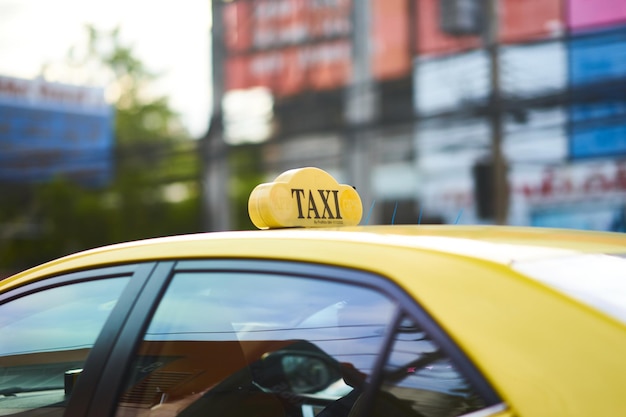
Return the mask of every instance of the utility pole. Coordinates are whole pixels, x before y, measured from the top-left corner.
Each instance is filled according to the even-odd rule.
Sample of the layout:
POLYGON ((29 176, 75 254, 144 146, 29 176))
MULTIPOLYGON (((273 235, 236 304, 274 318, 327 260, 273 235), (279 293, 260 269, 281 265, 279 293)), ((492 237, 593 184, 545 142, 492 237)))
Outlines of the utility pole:
POLYGON ((202 147, 202 168, 203 230, 210 231, 230 230, 231 226, 230 205, 228 188, 229 178, 228 147, 224 139, 223 115, 221 109, 221 105, 224 94, 224 77, 223 66, 226 55, 224 48, 224 24, 221 18, 223 5, 222 1, 215 0, 211 2, 212 12, 212 72, 213 106, 210 127, 202 147))
POLYGON ((503 127, 503 116, 500 74, 499 49, 499 0, 483 0, 485 5, 485 13, 486 21, 484 27, 483 42, 488 54, 490 70, 490 91, 488 113, 490 122, 491 142, 491 155, 493 167, 492 187, 493 193, 494 223, 500 225, 506 224, 508 215, 508 191, 507 168, 502 151, 503 127))
POLYGON ((372 78, 371 57, 371 51, 372 47, 370 31, 371 23, 371 1, 359 2, 352 2, 352 24, 353 28, 352 39, 352 79, 346 90, 345 115, 347 126, 347 131, 344 141, 345 146, 346 168, 348 175, 347 181, 358 189, 360 195, 364 198, 368 198, 370 193, 369 174, 369 157, 367 129, 375 120, 377 116, 377 91, 372 78))

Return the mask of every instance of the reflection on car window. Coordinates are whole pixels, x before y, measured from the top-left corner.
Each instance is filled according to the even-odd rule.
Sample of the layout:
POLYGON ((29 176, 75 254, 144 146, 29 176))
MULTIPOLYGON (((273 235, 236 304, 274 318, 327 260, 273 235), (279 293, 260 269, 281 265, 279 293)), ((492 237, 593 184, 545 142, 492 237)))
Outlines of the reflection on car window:
POLYGON ((77 283, 45 290, 16 299, 0 305, 0 415, 31 415, 28 411, 42 416, 40 408, 46 407, 47 415, 62 415, 67 398, 66 391, 72 388, 66 384, 66 372, 70 381, 79 374, 84 362, 109 314, 127 282, 127 277, 77 283))
POLYGON ((449 417, 462 415, 485 407, 485 404, 455 367, 453 363, 413 320, 406 318, 396 330, 394 345, 384 370, 384 382, 381 390, 375 399, 374 416, 393 415, 411 417, 449 417))
POLYGON ((390 300, 372 290, 340 283, 278 275, 243 273, 178 273, 173 279, 150 323, 127 379, 127 389, 120 399, 117 416, 280 416, 311 417, 336 401, 347 397, 367 379, 381 350, 386 329, 391 321, 395 306, 390 300))
MULTIPOLYGON (((119 401, 117 416, 242 416, 345 417, 358 415, 358 407, 364 405, 363 396, 397 307, 391 300, 371 289, 341 283, 281 275, 216 272, 208 273, 194 272, 175 275, 151 320, 127 377, 126 389, 119 401)), ((436 344, 412 320, 406 319, 393 333, 395 340, 384 371, 384 384, 375 397, 374 410, 382 410, 376 415, 423 416, 432 417, 455 416, 483 408, 484 404, 436 344)))

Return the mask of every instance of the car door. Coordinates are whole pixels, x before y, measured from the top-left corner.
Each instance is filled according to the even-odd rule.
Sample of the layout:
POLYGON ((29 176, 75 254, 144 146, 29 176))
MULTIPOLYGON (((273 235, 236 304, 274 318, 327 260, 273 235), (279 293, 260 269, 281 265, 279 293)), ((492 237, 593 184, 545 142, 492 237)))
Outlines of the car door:
POLYGON ((13 288, 0 294, 0 415, 38 416, 85 415, 93 389, 130 308, 155 265, 150 263, 98 268, 45 278, 13 288))
POLYGON ((500 399, 481 375, 427 314, 407 295, 385 278, 357 270, 307 263, 247 260, 209 260, 160 263, 134 306, 103 371, 88 412, 90 416, 163 416, 356 417, 368 412, 393 409, 395 415, 421 417, 457 416, 477 411, 490 415, 502 409, 500 399))

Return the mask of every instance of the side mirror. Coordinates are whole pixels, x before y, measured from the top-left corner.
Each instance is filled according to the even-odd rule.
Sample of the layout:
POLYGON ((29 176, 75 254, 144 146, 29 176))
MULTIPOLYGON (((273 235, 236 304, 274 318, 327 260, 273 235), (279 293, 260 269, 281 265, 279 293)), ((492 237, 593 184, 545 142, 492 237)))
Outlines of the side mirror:
POLYGON ((255 372, 260 378, 255 377, 255 382, 263 388, 272 392, 289 392, 297 394, 312 394, 322 391, 338 380, 342 378, 339 364, 330 357, 317 352, 293 350, 281 350, 265 354, 255 372))

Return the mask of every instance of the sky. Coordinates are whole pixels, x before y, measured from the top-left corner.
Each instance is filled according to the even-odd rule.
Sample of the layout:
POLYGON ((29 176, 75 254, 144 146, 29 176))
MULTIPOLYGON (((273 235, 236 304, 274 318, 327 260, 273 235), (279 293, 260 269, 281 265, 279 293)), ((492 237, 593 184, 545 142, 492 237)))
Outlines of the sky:
MULTIPOLYGON (((85 25, 90 24, 103 31, 120 26, 122 40, 134 50, 137 56, 150 71, 161 74, 154 85, 155 93, 168 96, 173 109, 181 114, 181 120, 193 137, 200 137, 207 131, 211 107, 210 72, 210 0, 188 0, 166 1, 144 0, 0 0, 0 75, 31 79, 38 76, 44 64, 60 64, 64 62, 68 50, 86 38, 85 25)), ((49 81, 68 81, 50 79, 49 81)))

